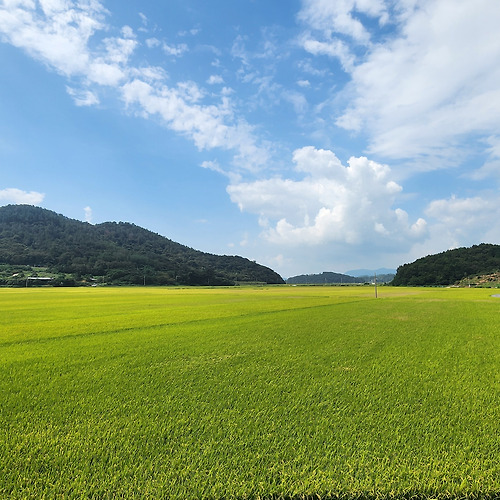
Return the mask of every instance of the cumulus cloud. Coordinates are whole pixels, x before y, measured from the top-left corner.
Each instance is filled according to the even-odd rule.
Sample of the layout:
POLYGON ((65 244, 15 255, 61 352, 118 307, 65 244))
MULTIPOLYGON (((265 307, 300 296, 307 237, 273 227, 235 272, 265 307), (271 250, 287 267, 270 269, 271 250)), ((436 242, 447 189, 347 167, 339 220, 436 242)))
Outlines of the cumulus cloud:
POLYGON ((233 183, 227 188, 232 201, 238 204, 241 210, 259 214, 264 236, 270 242, 297 245, 319 245, 330 242, 342 242, 350 244, 359 244, 369 241, 397 241, 422 239, 426 234, 426 221, 420 218, 412 224, 406 212, 393 206, 402 187, 392 180, 390 168, 363 157, 350 157, 347 167, 343 165, 332 151, 305 147, 295 151, 293 157, 296 172, 304 175, 300 180, 274 178, 245 183, 233 183))
POLYGON ((37 205, 41 204, 44 199, 45 194, 34 191, 26 191, 15 188, 7 188, 0 191, 0 204, 22 204, 37 205))

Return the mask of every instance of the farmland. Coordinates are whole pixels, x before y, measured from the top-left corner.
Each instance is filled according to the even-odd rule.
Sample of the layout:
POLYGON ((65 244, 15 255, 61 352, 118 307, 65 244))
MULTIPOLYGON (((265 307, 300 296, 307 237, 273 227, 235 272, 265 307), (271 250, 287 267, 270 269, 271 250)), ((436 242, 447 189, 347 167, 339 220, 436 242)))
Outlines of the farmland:
POLYGON ((372 498, 497 498, 500 493, 500 303, 487 289, 380 288, 377 300, 371 287, 268 287, 220 289, 138 288, 0 289, 0 498, 372 498))

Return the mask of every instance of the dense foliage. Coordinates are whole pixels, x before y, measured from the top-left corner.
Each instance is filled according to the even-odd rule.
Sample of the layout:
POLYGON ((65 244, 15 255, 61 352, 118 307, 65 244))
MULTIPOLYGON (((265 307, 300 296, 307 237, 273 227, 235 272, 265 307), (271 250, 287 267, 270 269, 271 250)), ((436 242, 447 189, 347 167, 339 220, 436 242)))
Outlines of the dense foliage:
POLYGON ((52 277, 51 283, 58 285, 72 285, 84 282, 88 283, 131 284, 233 285, 237 282, 283 283, 282 278, 272 270, 247 259, 236 256, 219 256, 198 251, 130 223, 112 222, 94 225, 71 219, 42 208, 25 205, 11 205, 0 208, 0 284, 20 285, 37 277, 52 277))
MULTIPOLYGON (((350 284, 370 282, 374 280, 374 275, 355 277, 344 274, 332 272, 324 272, 320 274, 301 275, 287 278, 287 284, 350 284)), ((389 282, 394 278, 394 274, 384 274, 376 276, 377 282, 389 282)))
POLYGON ((500 270, 500 245, 484 244, 485 243, 467 248, 459 248, 421 258, 412 263, 406 264, 399 267, 392 284, 396 286, 445 286, 454 284, 469 276, 490 274, 500 270))

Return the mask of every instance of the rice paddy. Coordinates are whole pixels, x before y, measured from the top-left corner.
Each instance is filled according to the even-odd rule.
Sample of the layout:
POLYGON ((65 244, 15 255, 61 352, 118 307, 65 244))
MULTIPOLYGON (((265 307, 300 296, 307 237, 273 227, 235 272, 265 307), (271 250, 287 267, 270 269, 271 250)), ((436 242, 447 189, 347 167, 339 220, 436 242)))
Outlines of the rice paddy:
POLYGON ((379 288, 378 300, 370 287, 269 287, 216 289, 138 288, 0 289, 0 498, 165 498, 174 499, 217 498, 322 498, 499 498, 500 489, 500 301, 486 289, 379 288))

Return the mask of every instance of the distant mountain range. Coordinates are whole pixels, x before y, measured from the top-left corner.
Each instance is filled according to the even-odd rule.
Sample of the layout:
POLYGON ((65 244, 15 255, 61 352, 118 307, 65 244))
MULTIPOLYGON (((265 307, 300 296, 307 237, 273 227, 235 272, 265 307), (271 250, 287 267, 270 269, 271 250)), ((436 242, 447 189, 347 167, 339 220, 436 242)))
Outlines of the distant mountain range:
MULTIPOLYGON (((287 284, 349 284, 362 283, 374 281, 374 273, 357 276, 332 272, 325 272, 318 274, 302 275, 291 277, 286 280, 287 284)), ((394 277, 393 273, 380 274, 377 270, 377 282, 382 283, 390 282, 394 277)))
POLYGON ((375 270, 365 269, 359 269, 346 271, 345 274, 356 277, 374 276, 376 272, 377 277, 381 275, 391 274, 394 275, 396 274, 396 269, 380 268, 375 270))
POLYGON ((110 222, 94 225, 71 219, 43 208, 26 205, 9 205, 0 208, 0 285, 27 285, 31 283, 49 283, 53 285, 109 284, 200 285, 233 285, 239 283, 256 283, 280 284, 285 282, 275 271, 240 256, 220 256, 198 251, 130 223, 110 222))

